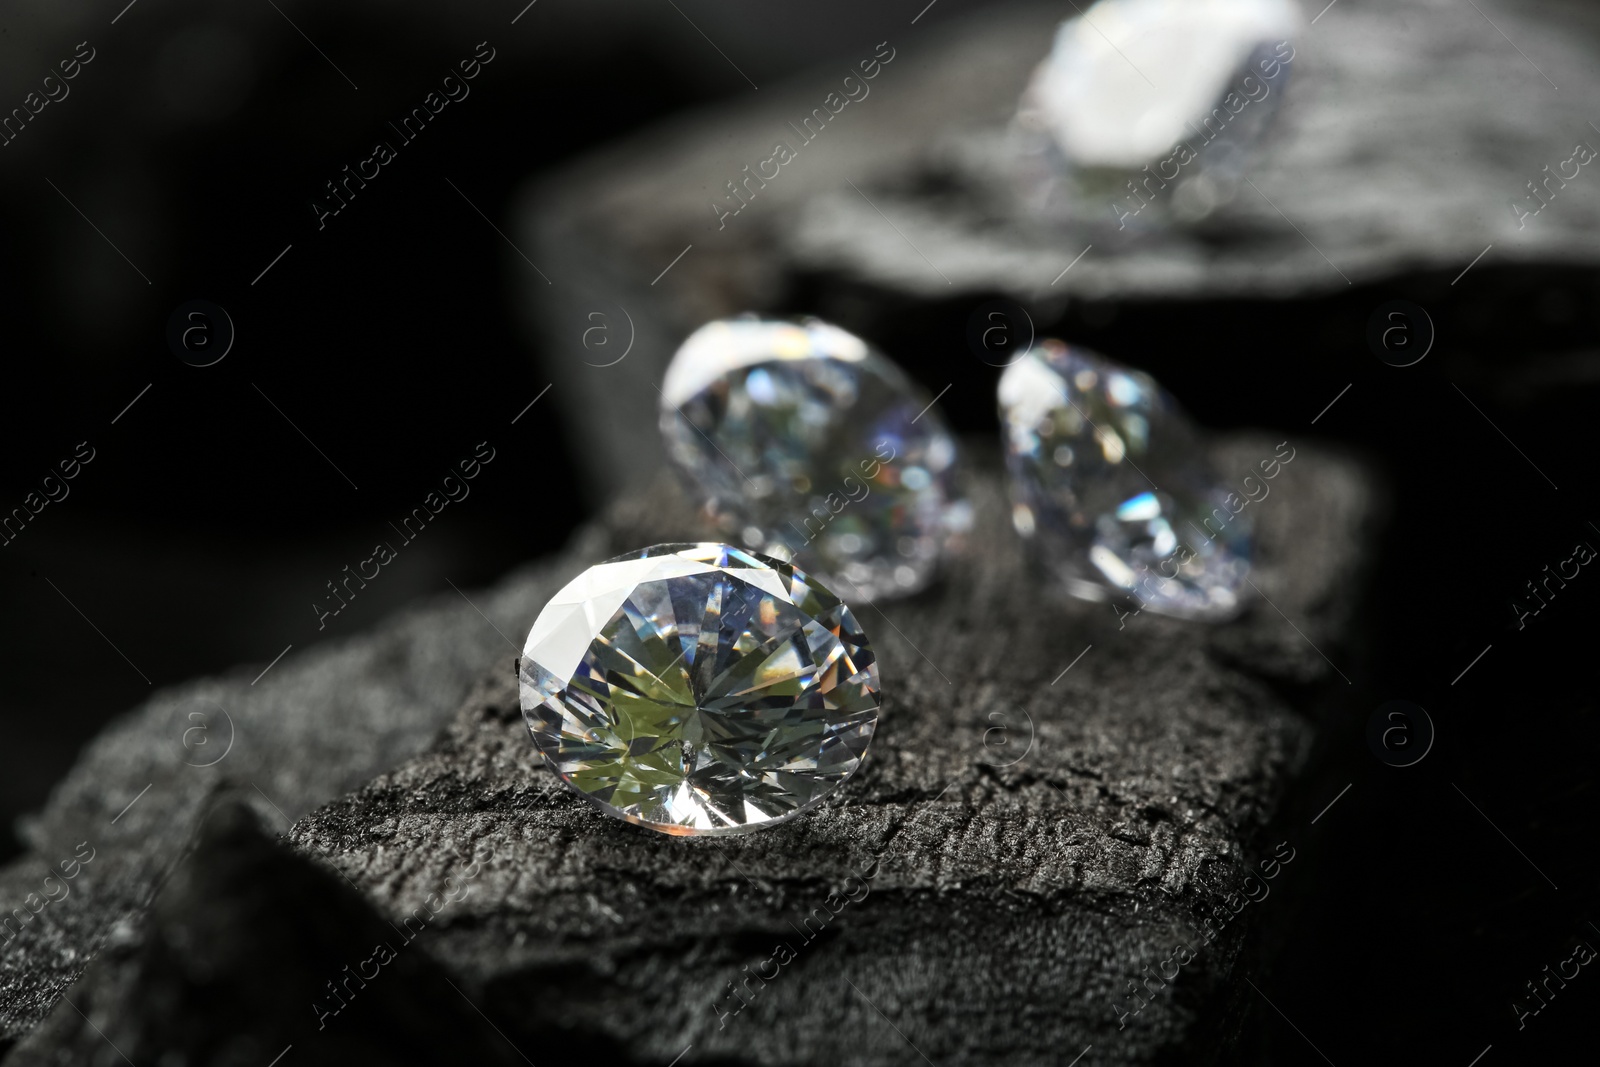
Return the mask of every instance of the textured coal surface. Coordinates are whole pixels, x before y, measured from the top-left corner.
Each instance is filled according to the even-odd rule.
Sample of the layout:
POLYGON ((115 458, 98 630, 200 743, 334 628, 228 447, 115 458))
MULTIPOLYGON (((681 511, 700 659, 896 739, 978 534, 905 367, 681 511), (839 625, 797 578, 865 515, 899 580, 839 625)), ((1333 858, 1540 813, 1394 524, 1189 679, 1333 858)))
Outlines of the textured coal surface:
MULTIPOLYGON (((1224 1053, 1241 1017, 1237 977, 1253 965, 1247 930, 1279 900, 1250 906, 1204 945, 1201 924, 1290 833, 1281 826, 1326 693, 1346 684, 1332 664, 1343 660, 1375 504, 1358 465, 1303 447, 1258 506, 1261 600, 1233 624, 1210 628, 1053 598, 1042 589, 1009 528, 995 464, 980 459, 970 483, 980 519, 970 550, 938 587, 915 599, 860 612, 882 660, 885 716, 862 771, 820 809, 783 826, 732 840, 671 839, 608 819, 564 790, 537 761, 516 703, 514 641, 553 591, 589 563, 643 544, 697 536, 700 521, 665 480, 630 498, 558 558, 530 568, 464 603, 424 606, 366 638, 279 665, 255 688, 277 696, 241 729, 236 751, 207 773, 181 764, 169 694, 118 721, 89 751, 34 827, 35 853, 0 874, 7 900, 32 891, 55 852, 90 837, 98 850, 68 899, 50 905, 5 951, 5 1032, 25 1038, 8 1063, 105 1060, 112 1042, 135 1062, 265 1062, 291 1043, 297 1063, 433 1056, 444 1034, 483 1062, 562 1062, 585 1050, 618 1062, 755 1063, 904 1063, 919 1051, 935 1062, 1063 1063, 1092 1042, 1099 1062, 1204 1061, 1224 1053), (1159 968, 1181 941, 1199 954, 1118 1029, 1129 982, 1159 968), (328 984, 364 967, 378 941, 393 941, 400 956, 331 1019, 328 984), (277 804, 297 817, 284 847, 263 839, 243 805, 284 826, 277 804), (112 826, 119 806, 154 779, 153 788, 112 826)), ((1273 441, 1235 438, 1222 452, 1225 471, 1272 453, 1273 441)), ((244 718, 250 685, 237 681, 195 683, 244 718)))
POLYGON ((277 829, 424 749, 474 682, 509 650, 478 608, 508 627, 533 613, 558 586, 560 561, 519 571, 470 605, 456 595, 410 608, 368 633, 301 653, 290 652, 263 674, 264 663, 161 691, 146 704, 114 721, 88 746, 40 815, 28 820, 23 835, 30 852, 0 870, 0 908, 21 931, 0 947, 0 1041, 16 1037, 36 1023, 103 944, 117 920, 141 912, 190 842, 198 819, 218 794, 238 793, 277 829), (61 863, 72 861, 83 843, 94 856, 65 886, 67 897, 40 907, 46 892, 60 898, 63 882, 43 882, 61 863), (19 925, 13 908, 28 920, 19 925))
POLYGON ((292 1048, 296 1063, 402 1063, 463 1061, 498 1065, 524 1062, 452 984, 445 971, 406 936, 423 925, 400 929, 383 920, 347 883, 275 844, 248 807, 231 798, 222 798, 199 826, 193 849, 143 917, 117 927, 84 979, 67 991, 60 1006, 7 1063, 22 1064, 121 1062, 118 1052, 136 1063, 262 1065, 292 1048))

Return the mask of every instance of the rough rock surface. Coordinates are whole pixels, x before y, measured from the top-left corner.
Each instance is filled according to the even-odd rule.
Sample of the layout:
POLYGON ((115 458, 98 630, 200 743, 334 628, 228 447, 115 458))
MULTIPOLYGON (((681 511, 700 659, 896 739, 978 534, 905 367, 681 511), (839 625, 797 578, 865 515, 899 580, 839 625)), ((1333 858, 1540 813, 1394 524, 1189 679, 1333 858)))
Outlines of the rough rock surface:
POLYGON ((66 991, 59 1007, 7 1062, 17 1064, 125 1062, 255 1067, 292 1054, 294 1063, 405 1064, 421 1062, 522 1063, 520 1056, 492 1029, 434 960, 383 919, 336 875, 274 844, 249 809, 233 797, 223 797, 198 828, 194 848, 141 919, 119 925, 82 981, 66 991), (378 945, 389 947, 392 957, 374 952, 378 945))
POLYGON ((474 682, 508 651, 480 609, 507 631, 537 610, 566 577, 563 561, 551 561, 522 570, 470 605, 454 594, 404 611, 372 632, 285 656, 263 675, 264 662, 159 692, 146 704, 114 721, 85 750, 42 813, 22 827, 30 852, 0 870, 0 945, 0 1047, 30 1029, 55 1002, 60 989, 78 975, 119 918, 141 912, 190 842, 199 817, 217 794, 240 793, 277 829, 424 749, 474 682), (63 863, 71 863, 81 842, 94 854, 71 881, 43 881, 63 863))
MULTIPOLYGON (((413 742, 436 705, 415 699, 389 734, 379 713, 361 721, 373 751, 357 753, 295 735, 258 742, 257 758, 292 776, 297 764, 324 763, 325 789, 392 768, 295 822, 289 854, 262 842, 232 797, 270 813, 251 785, 162 780, 185 804, 132 823, 135 805, 78 880, 99 874, 96 890, 54 905, 75 922, 7 947, 9 1033, 34 1024, 87 954, 108 947, 7 1063, 89 1062, 113 1044, 135 1062, 199 1062, 211 1054, 262 1063, 290 1044, 296 1062, 346 1062, 368 1027, 400 1026, 406 1041, 373 1039, 373 1058, 429 1058, 442 1031, 412 1016, 490 1021, 503 1043, 536 1064, 596 1053, 616 1062, 807 1063, 904 1063, 918 1051, 936 1063, 1062 1063, 1093 1042, 1098 1062, 1204 1061, 1223 1052, 1240 1013, 1235 999, 1249 916, 1226 924, 1206 946, 1201 925, 1282 838, 1272 832, 1313 732, 1309 714, 1340 676, 1323 654, 1341 660, 1375 505, 1355 464, 1303 447, 1258 509, 1261 601, 1231 625, 1207 627, 1053 598, 1042 590, 1009 528, 994 461, 980 461, 971 485, 979 521, 972 550, 926 595, 861 612, 883 663, 885 714, 863 770, 821 808, 786 825, 736 839, 673 839, 608 819, 561 788, 536 759, 517 705, 513 642, 554 588, 588 563, 642 544, 698 536, 700 521, 666 480, 623 503, 561 557, 471 598, 488 618, 450 606, 420 610, 380 634, 317 655, 320 688, 308 664, 279 664, 305 673, 296 714, 315 723, 368 683, 374 647, 388 641, 393 672, 403 632, 480 680, 427 750, 413 742), (392 965, 338 1017, 325 984, 366 961, 389 929, 406 967, 392 965), (1120 1031, 1114 1003, 1131 1009, 1127 986, 1182 941, 1199 954, 1120 1031), (160 858, 178 868, 151 908, 141 912, 160 858), (226 808, 195 834, 208 799, 226 808), (143 846, 155 851, 144 867, 123 858, 143 846)), ((123 719, 92 749, 41 820, 51 843, 99 833, 100 805, 169 763, 169 697, 123 719)), ((1224 449, 1224 471, 1272 454, 1270 441, 1240 438, 1224 449)), ((4 872, 12 893, 40 876, 33 858, 4 872)), ((514 1062, 477 1023, 483 1062, 514 1062)))

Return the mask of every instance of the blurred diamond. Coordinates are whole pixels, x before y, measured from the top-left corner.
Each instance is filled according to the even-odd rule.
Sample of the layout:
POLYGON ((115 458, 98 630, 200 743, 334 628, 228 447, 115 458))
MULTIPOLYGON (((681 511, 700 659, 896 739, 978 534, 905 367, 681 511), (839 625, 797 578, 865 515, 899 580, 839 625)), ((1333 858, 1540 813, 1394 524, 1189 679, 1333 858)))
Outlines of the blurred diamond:
POLYGON ((1192 618, 1221 619, 1236 612, 1248 574, 1252 542, 1244 498, 1227 490, 1203 457, 1197 435, 1173 398, 1149 376, 1058 341, 1045 341, 1004 371, 999 386, 999 399, 1014 500, 1013 525, 1034 545, 1046 566, 1073 595, 1100 601, 1121 593, 1160 613, 1192 618))
POLYGON ((1112 196, 1119 229, 1153 203, 1157 209, 1139 223, 1163 217, 1199 218, 1228 197, 1250 149, 1262 138, 1278 108, 1295 53, 1290 40, 1301 28, 1301 15, 1293 0, 1102 0, 1060 25, 1050 55, 1037 67, 1017 115, 1022 127, 1042 133, 1058 163, 1072 176, 1078 197, 1097 201, 1112 196))
POLYGON ((854 616, 834 595, 791 565, 719 544, 659 545, 591 567, 559 592, 542 610, 527 639, 520 670, 522 708, 537 747, 567 784, 610 815, 674 835, 739 833, 774 824, 815 805, 858 768, 875 728, 880 701, 876 659, 854 616))
POLYGON ((848 332, 814 319, 797 324, 748 317, 710 322, 685 340, 666 373, 660 423, 669 457, 726 535, 777 558, 796 560, 847 596, 863 601, 912 592, 931 582, 941 552, 970 525, 970 509, 955 494, 956 445, 933 402, 894 363, 848 332))

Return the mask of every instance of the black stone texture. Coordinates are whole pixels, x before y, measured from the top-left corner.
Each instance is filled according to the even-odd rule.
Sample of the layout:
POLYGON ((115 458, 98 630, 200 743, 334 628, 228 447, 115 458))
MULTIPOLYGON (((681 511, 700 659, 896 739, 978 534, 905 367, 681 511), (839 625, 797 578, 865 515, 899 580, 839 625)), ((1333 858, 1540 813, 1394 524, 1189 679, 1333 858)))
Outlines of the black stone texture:
MULTIPOLYGON (((1202 924, 1260 862, 1305 844, 1284 809, 1328 694, 1343 681, 1364 552, 1380 510, 1358 463, 1304 446, 1257 505, 1260 598, 1235 622, 1209 627, 1057 598, 1044 589, 1010 526, 996 461, 978 448, 968 481, 979 518, 970 547, 935 588, 911 600, 860 610, 883 667, 885 714, 862 771, 816 811, 776 828, 738 838, 676 839, 610 820, 568 792, 537 759, 517 704, 514 646, 545 600, 585 566, 632 547, 702 536, 701 520, 667 478, 623 500, 564 553, 454 602, 423 605, 368 635, 282 662, 253 688, 254 670, 161 696, 117 721, 87 753, 31 830, 37 851, 0 872, 0 891, 20 902, 64 843, 93 839, 97 852, 68 899, 49 905, 4 954, 6 1034, 25 1038, 7 1063, 90 1062, 112 1043, 137 1063, 276 1053, 291 1042, 296 1062, 338 1062, 352 1050, 427 1061, 445 1032, 482 1049, 482 1062, 562 1062, 587 1050, 617 1062, 753 1063, 903 1063, 918 1050, 936 1063, 1063 1063, 1092 1042, 1098 1063, 1201 1062, 1223 1055, 1240 1019, 1237 978, 1252 966, 1246 931, 1278 900, 1249 905, 1204 945, 1202 924), (207 771, 185 765, 173 717, 200 692, 229 707, 240 730, 234 752, 207 771), (345 1014, 315 1028, 327 983, 402 929, 416 938, 345 1014), (1183 942, 1199 954, 1118 1029, 1129 983, 1183 942), (242 805, 279 827, 293 810, 287 851, 262 839, 242 805), (771 982, 750 979, 747 1009, 728 990, 758 968, 771 982), (113 825, 108 820, 147 782, 153 788, 113 825)), ((1276 441, 1244 436, 1218 449, 1225 472, 1273 454, 1276 441)))

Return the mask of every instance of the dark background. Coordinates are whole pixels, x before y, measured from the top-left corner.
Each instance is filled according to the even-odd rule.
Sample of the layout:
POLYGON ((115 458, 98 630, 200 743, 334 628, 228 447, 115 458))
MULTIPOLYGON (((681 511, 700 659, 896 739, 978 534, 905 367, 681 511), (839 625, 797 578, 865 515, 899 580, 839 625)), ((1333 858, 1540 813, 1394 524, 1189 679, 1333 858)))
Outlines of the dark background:
MULTIPOLYGON (((97 457, 0 555, 0 861, 18 852, 13 820, 37 806, 102 724, 164 685, 351 634, 414 597, 478 585, 561 543, 591 510, 558 423, 541 407, 506 425, 550 380, 540 366, 571 355, 531 347, 515 303, 527 266, 446 179, 505 232, 514 191, 538 172, 672 113, 749 89, 715 48, 764 85, 825 58, 852 58, 903 10, 832 3, 536 4, 509 28, 512 5, 279 4, 326 58, 265 1, 224 7, 144 2, 73 9, 13 8, 0 15, 0 105, 13 106, 85 38, 98 56, 0 158, 0 354, 0 510, 9 511, 84 439, 97 457), (498 51, 471 89, 319 233, 307 202, 483 39, 498 51), (323 631, 310 604, 483 439, 499 456, 457 503, 323 631), (176 360, 163 337, 171 310, 196 297, 224 305, 238 330, 232 353, 203 370, 176 360)), ((1330 695, 1319 750, 1283 832, 1310 857, 1255 946, 1274 1002, 1334 1062, 1467 1062, 1493 1040, 1486 1063, 1548 1062, 1583 1038, 1600 1000, 1589 968, 1519 1035, 1508 1002, 1579 937, 1600 948, 1595 892, 1595 627, 1600 581, 1588 568, 1519 631, 1509 602, 1582 539, 1600 548, 1593 479, 1600 370, 1600 273, 1582 268, 1498 267, 1487 261, 1465 275, 1415 275, 1307 301, 1072 305, 1045 329, 1151 371, 1212 428, 1269 427, 1291 441, 1350 447, 1380 471, 1390 513, 1375 542, 1359 643, 1330 653, 1354 684, 1330 695), (1421 703, 1438 731, 1427 759, 1405 770, 1380 764, 1364 741, 1368 715, 1394 697, 1421 703), (1380 363, 1364 340, 1373 309, 1398 296, 1426 307, 1438 331, 1430 356, 1409 369, 1380 363), (1349 782, 1352 788, 1314 828, 1308 821, 1349 782)), ((958 431, 995 434, 990 375, 966 350, 965 319, 988 293, 939 304, 882 309, 879 342, 933 390, 960 376, 943 405, 958 431)), ((1246 1048, 1270 1062, 1324 1062, 1278 1014, 1255 1011, 1246 1048)), ((943 0, 928 18, 952 19, 979 5, 943 0)), ((825 312, 796 290, 786 310, 825 312)))

